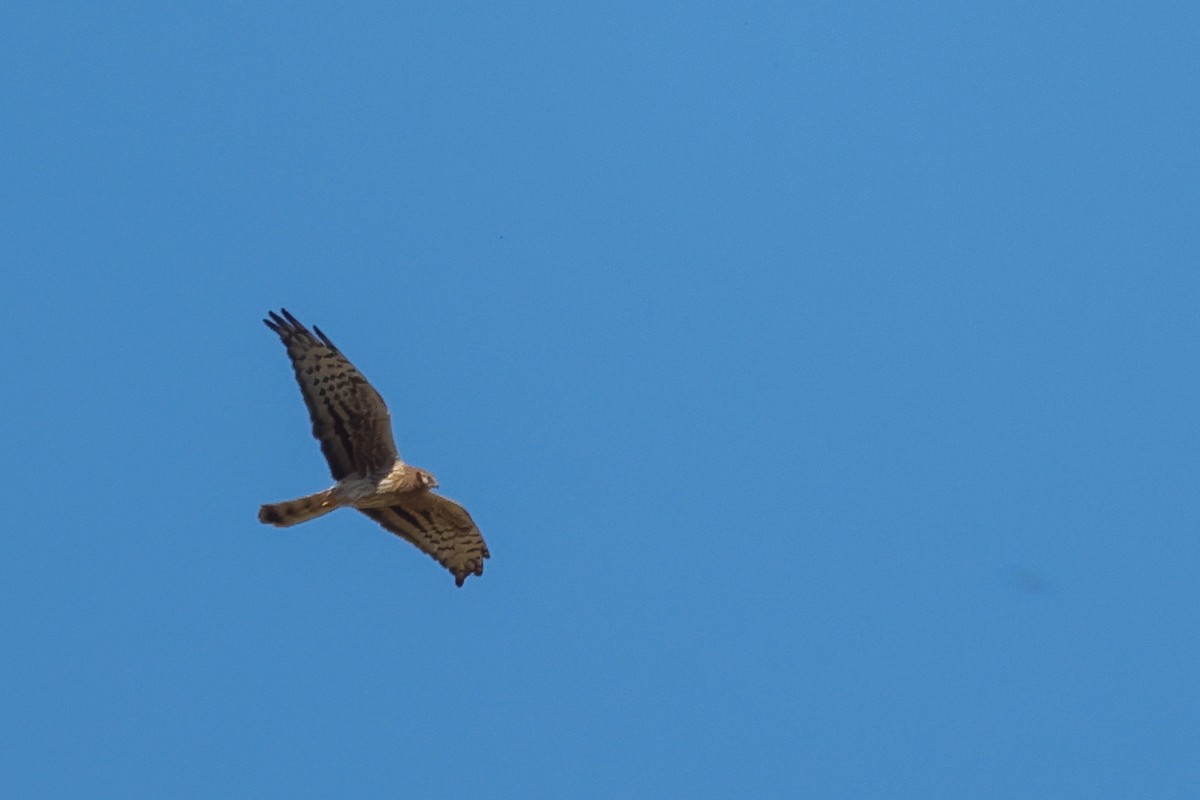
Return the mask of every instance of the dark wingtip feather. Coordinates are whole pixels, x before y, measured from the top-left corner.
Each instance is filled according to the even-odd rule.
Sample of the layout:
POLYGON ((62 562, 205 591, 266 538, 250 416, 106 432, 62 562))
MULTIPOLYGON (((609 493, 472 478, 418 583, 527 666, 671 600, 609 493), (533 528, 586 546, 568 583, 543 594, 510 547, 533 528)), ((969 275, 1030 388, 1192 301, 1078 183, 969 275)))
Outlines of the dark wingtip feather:
MULTIPOLYGON (((305 325, 298 320, 285 308, 281 308, 279 314, 273 311, 268 311, 268 319, 263 320, 264 324, 281 337, 285 343, 296 337, 301 337, 313 340, 313 336, 305 325)), ((332 348, 332 344, 321 334, 322 341, 332 348)))
POLYGON ((337 347, 329 338, 318 326, 314 325, 313 330, 321 341, 323 343, 328 347, 336 352, 341 352, 337 347))
POLYGON ((286 321, 273 311, 268 311, 268 318, 263 321, 269 328, 281 336, 284 336, 288 331, 290 327, 286 321))

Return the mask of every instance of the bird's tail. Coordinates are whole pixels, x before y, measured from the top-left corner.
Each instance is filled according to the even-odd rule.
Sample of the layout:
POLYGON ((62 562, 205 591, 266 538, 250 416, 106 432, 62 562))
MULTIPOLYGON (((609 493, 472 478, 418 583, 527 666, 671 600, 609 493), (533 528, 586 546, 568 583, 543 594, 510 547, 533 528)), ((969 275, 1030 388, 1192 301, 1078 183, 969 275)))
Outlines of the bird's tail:
POLYGON ((260 522, 278 527, 289 527, 319 517, 336 509, 343 504, 336 494, 336 489, 330 489, 301 498, 274 504, 268 504, 261 506, 258 517, 260 522))

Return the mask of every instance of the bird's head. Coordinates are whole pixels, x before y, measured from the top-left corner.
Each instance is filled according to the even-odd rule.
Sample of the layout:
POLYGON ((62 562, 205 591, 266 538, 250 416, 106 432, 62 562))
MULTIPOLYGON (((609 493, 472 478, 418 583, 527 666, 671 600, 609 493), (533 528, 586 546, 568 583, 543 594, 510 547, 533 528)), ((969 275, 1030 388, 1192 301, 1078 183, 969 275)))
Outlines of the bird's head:
POLYGON ((418 469, 416 474, 417 484, 420 489, 429 490, 439 487, 437 480, 429 471, 422 469, 418 469))

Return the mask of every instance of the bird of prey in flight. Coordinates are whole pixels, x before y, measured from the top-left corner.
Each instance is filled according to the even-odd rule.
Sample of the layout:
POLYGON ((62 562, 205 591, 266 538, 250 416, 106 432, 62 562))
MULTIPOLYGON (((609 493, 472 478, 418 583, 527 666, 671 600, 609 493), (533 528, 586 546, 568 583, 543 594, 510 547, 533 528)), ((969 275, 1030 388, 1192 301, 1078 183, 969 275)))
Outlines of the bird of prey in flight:
POLYGON ((259 513, 260 522, 284 528, 321 516, 343 506, 355 508, 434 558, 453 574, 459 588, 469 575, 482 575, 485 560, 491 556, 482 535, 466 510, 457 503, 432 491, 439 484, 429 471, 406 464, 398 454, 392 434, 389 411, 381 396, 317 326, 311 332, 284 309, 279 315, 271 311, 264 323, 283 340, 312 422, 313 436, 319 441, 335 484, 329 489, 294 500, 261 506, 259 513))

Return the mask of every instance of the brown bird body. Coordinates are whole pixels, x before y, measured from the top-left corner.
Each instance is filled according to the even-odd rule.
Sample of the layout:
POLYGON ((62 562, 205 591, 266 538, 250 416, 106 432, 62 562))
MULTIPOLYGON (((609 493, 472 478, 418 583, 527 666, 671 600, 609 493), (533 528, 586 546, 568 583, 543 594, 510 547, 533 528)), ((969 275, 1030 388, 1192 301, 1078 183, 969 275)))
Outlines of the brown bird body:
POLYGON ((459 587, 469 574, 481 575, 489 550, 473 520, 462 506, 431 491, 439 485, 430 472, 404 463, 393 442, 389 412, 382 398, 318 327, 313 334, 284 309, 281 316, 271 312, 265 322, 285 344, 312 421, 314 437, 318 439, 336 483, 332 488, 294 500, 261 506, 258 520, 277 527, 287 527, 319 517, 342 507, 354 507, 433 557, 453 573, 459 587))

